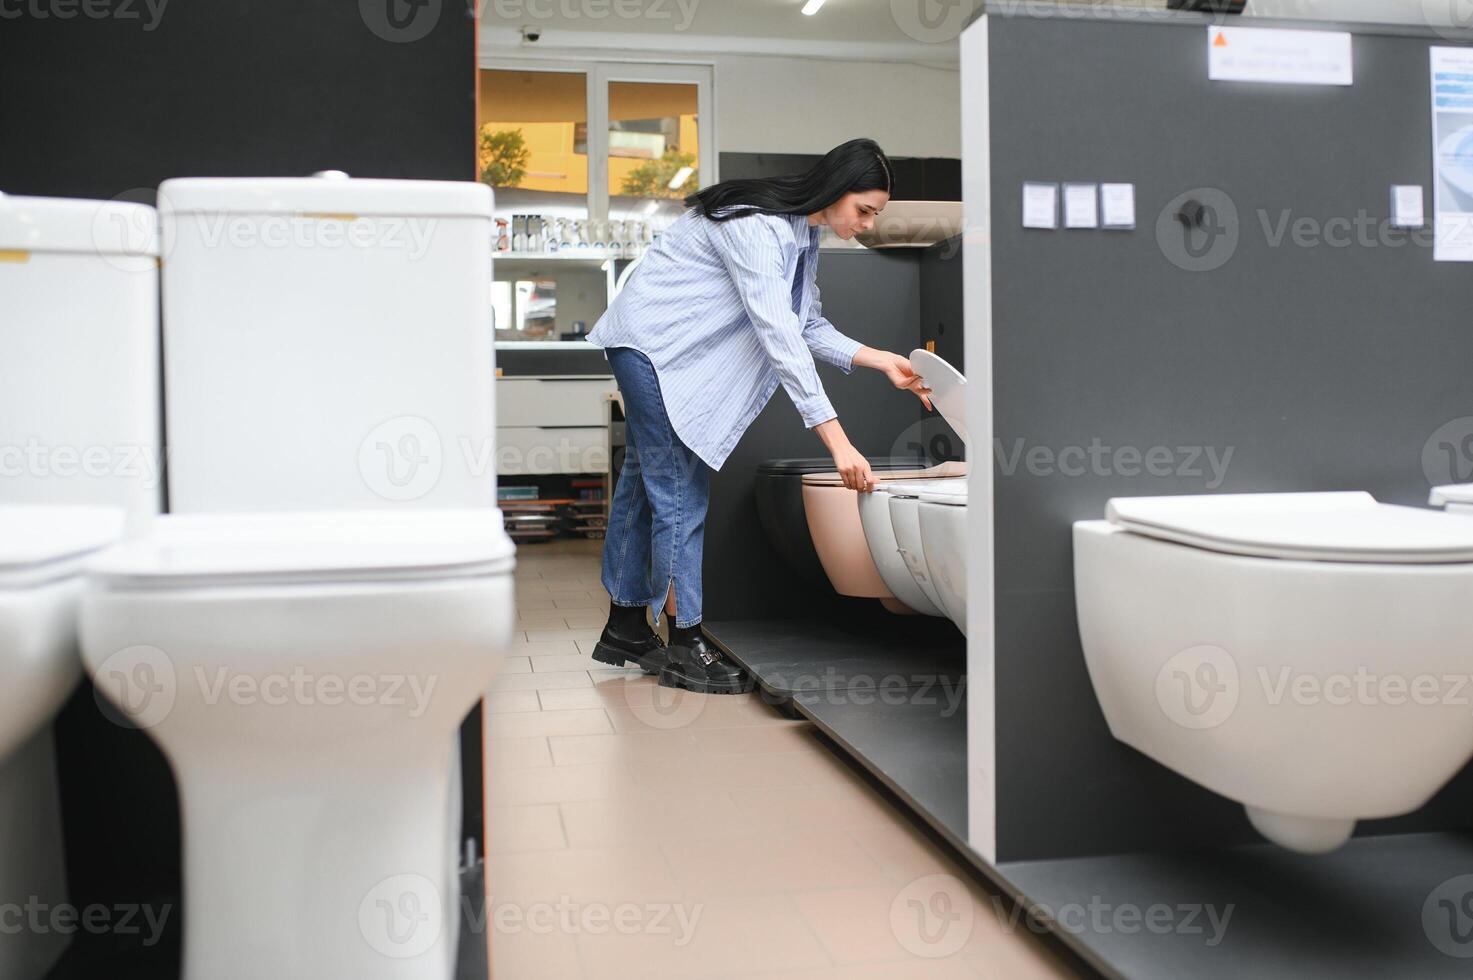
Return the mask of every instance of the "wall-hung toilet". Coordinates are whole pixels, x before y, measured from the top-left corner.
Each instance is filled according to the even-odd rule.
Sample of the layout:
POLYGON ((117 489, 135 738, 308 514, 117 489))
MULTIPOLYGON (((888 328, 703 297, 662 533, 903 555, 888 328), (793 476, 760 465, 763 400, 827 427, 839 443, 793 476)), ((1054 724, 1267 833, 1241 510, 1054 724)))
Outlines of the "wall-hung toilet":
POLYGON ((452 975, 459 907, 455 854, 455 735, 501 662, 514 628, 513 549, 495 504, 490 293, 492 194, 482 185, 441 182, 349 180, 326 176, 310 179, 169 180, 160 189, 171 508, 152 534, 94 559, 79 622, 85 661, 102 691, 159 743, 175 771, 183 810, 186 978, 201 980, 294 976, 440 980, 452 975))
POLYGON ((968 489, 966 480, 952 480, 923 489, 919 493, 918 518, 925 561, 929 576, 945 613, 965 635, 967 629, 966 606, 966 581, 967 515, 968 489))
MULTIPOLYGON (((814 546, 804 506, 803 477, 812 474, 832 474, 832 457, 767 460, 757 466, 754 493, 758 518, 771 546, 805 584, 817 587, 828 585, 826 574, 814 546)), ((923 462, 914 458, 874 457, 868 460, 876 473, 916 470, 923 462)))
MULTIPOLYGON (((910 504, 893 505, 896 500, 916 500, 922 487, 965 485, 967 471, 965 462, 946 462, 915 472, 877 474, 879 486, 864 494, 844 489, 837 473, 804 478, 805 502, 812 501, 811 532, 835 589, 842 594, 882 597, 893 596, 909 611, 937 617, 947 615, 931 582, 921 547, 919 517, 910 504)), ((944 360, 920 348, 911 353, 912 370, 924 377, 932 390, 932 403, 966 445, 967 435, 965 420, 965 378, 944 360)))
POLYGON ((1397 816, 1419 808, 1473 757, 1473 716, 1463 690, 1473 659, 1458 619, 1473 588, 1473 522, 1421 509, 1380 504, 1366 493, 1286 493, 1114 499, 1107 504, 1107 519, 1074 524, 1075 583, 1080 635, 1091 680, 1112 734, 1164 766, 1246 807, 1251 822, 1268 840, 1310 854, 1333 850, 1349 838, 1358 820, 1397 816))
MULTIPOLYGON (((75 620, 83 560, 130 530, 142 531, 159 509, 158 300, 156 213, 147 206, 110 202, 0 196, 0 905, 22 912, 36 903, 55 909, 67 901, 58 780, 50 723, 82 675, 75 620)), ((38 979, 49 970, 70 937, 56 931, 0 930, 0 976, 22 980, 38 979)))

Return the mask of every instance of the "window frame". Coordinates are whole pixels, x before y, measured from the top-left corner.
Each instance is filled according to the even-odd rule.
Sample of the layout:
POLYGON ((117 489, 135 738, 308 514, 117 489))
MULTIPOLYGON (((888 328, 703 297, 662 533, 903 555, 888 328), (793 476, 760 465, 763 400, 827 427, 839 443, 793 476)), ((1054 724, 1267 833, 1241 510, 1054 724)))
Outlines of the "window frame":
POLYGON ((706 62, 603 60, 574 61, 559 59, 483 54, 478 58, 478 70, 537 71, 584 75, 586 83, 586 107, 588 138, 588 183, 587 206, 589 219, 597 221, 607 220, 609 215, 608 163, 609 159, 609 84, 615 82, 693 84, 697 85, 697 115, 698 163, 703 187, 720 181, 715 110, 714 64, 706 62))

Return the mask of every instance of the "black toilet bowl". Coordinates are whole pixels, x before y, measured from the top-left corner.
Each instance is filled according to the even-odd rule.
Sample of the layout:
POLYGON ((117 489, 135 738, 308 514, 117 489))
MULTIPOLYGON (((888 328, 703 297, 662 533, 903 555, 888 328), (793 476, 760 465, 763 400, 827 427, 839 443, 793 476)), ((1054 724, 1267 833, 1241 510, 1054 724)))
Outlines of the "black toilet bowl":
MULTIPOLYGON (((805 474, 834 472, 834 461, 828 457, 767 460, 757 466, 755 494, 759 520, 773 548, 806 584, 831 591, 831 586, 813 544, 803 503, 802 479, 805 474)), ((878 472, 921 469, 930 464, 913 457, 867 457, 872 469, 878 472)))

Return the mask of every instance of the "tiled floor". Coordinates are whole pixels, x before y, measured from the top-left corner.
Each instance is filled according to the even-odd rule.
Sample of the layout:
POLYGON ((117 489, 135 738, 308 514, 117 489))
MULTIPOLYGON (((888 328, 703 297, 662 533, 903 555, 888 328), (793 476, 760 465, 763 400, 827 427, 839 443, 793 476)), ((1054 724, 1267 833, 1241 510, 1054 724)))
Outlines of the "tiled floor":
POLYGON ((777 980, 906 980, 986 977, 1013 980, 1072 976, 1006 907, 997 903, 815 738, 810 723, 786 720, 755 696, 710 698, 658 688, 636 670, 605 670, 588 658, 608 608, 598 574, 599 541, 523 547, 518 568, 519 641, 487 699, 490 938, 495 980, 595 980, 762 977, 777 980))

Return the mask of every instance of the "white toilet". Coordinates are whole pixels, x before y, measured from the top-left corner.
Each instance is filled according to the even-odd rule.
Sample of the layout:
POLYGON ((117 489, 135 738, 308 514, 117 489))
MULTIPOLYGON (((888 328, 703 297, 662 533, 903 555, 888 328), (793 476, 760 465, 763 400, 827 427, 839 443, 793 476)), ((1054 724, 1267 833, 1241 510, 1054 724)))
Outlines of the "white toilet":
POLYGON ((1473 591, 1473 522, 1425 510, 1380 504, 1367 494, 1351 492, 1121 498, 1109 501, 1106 520, 1074 524, 1075 585, 1080 633, 1089 674, 1112 734, 1168 768, 1245 806, 1252 824, 1268 839, 1293 850, 1320 854, 1344 844, 1358 820, 1391 817, 1417 810, 1473 757, 1473 713, 1457 680, 1473 672, 1473 650, 1462 641, 1459 617, 1473 591))
MULTIPOLYGON (((933 616, 947 616, 965 633, 965 608, 955 613, 942 593, 960 588, 955 594, 964 602, 967 464, 949 461, 911 478, 884 480, 869 494, 858 494, 860 516, 868 548, 878 572, 895 595, 917 612, 933 616), (928 559, 921 515, 923 510, 942 506, 941 500, 954 508, 931 516, 933 559, 928 559), (944 569, 947 585, 938 584, 937 572, 944 569), (922 500, 934 494, 930 504, 923 508, 922 500), (944 532, 956 535, 948 540, 941 537, 944 532)), ((969 437, 966 425, 966 379, 947 362, 927 350, 917 349, 910 356, 913 370, 927 380, 933 405, 966 446, 969 437)))
POLYGON ((967 505, 968 493, 967 480, 943 481, 919 492, 918 516, 923 550, 929 576, 945 613, 965 635, 967 630, 966 585, 967 505))
POLYGON ((355 180, 328 174, 306 179, 190 179, 165 182, 160 192, 171 511, 150 535, 92 561, 80 619, 84 657, 101 690, 160 743, 176 774, 183 810, 185 919, 184 975, 191 980, 248 980, 269 976, 351 977, 355 980, 442 980, 452 975, 460 904, 456 860, 457 729, 498 668, 513 635, 513 549, 495 504, 491 320, 491 192, 482 184, 355 180))
MULTIPOLYGON (((159 509, 158 300, 156 216, 152 208, 130 203, 0 196, 0 906, 21 911, 35 904, 51 910, 67 902, 58 778, 50 724, 82 676, 75 621, 83 559, 119 539, 126 527, 141 531, 159 509)), ((69 939, 59 931, 8 930, 0 942, 0 977, 29 980, 47 974, 69 939)))

